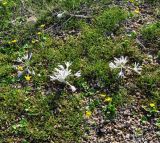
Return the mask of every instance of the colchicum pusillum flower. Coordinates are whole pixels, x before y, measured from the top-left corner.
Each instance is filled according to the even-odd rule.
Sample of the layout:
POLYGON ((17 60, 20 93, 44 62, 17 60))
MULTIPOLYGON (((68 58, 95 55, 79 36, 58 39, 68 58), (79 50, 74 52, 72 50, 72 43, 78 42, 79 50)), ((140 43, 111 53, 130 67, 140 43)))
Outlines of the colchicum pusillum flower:
POLYGON ((127 68, 125 67, 127 62, 128 62, 127 57, 122 56, 119 58, 114 58, 114 62, 110 62, 109 65, 109 66, 111 69, 115 69, 118 68, 119 69, 120 67, 121 70, 118 75, 118 77, 122 77, 121 78, 125 77, 124 74, 123 69, 127 68))
POLYGON ((21 58, 18 57, 16 61, 17 63, 18 61, 19 65, 14 65, 13 67, 17 70, 17 74, 19 75, 17 75, 19 79, 23 74, 34 75, 35 75, 35 73, 33 69, 29 66, 29 61, 31 60, 32 54, 33 53, 29 52, 21 58))
POLYGON ((141 74, 142 68, 142 66, 138 65, 140 64, 135 62, 134 67, 133 69, 136 73, 141 74))
POLYGON ((81 76, 81 72, 79 71, 74 74, 76 77, 80 77, 81 76))
POLYGON ((72 92, 75 92, 76 90, 76 88, 67 81, 67 78, 70 77, 77 76, 75 77, 80 77, 81 75, 80 71, 76 72, 78 73, 72 74, 71 69, 68 68, 72 65, 71 64, 70 62, 65 62, 65 67, 62 65, 58 65, 58 68, 55 68, 55 71, 54 71, 52 76, 50 76, 50 80, 52 81, 56 81, 56 80, 60 82, 64 83, 70 86, 70 90, 71 88, 72 92))
POLYGON ((17 70, 17 74, 19 75, 17 75, 19 79, 23 74, 34 75, 35 75, 35 73, 33 69, 30 68, 32 67, 27 67, 23 70, 18 70, 17 66, 15 66, 13 67, 17 70))
POLYGON ((127 57, 122 56, 119 58, 114 58, 114 62, 110 62, 109 65, 109 66, 111 69, 120 68, 124 68, 127 62, 128 62, 127 57))
POLYGON ((118 77, 123 78, 125 77, 124 74, 123 70, 121 68, 121 70, 118 75, 118 77))
POLYGON ((139 74, 141 74, 142 66, 139 66, 139 63, 135 63, 134 66, 134 68, 127 67, 126 64, 128 62, 127 57, 122 56, 119 58, 114 58, 114 62, 110 62, 109 64, 109 68, 110 66, 111 70, 116 69, 121 69, 118 75, 118 77, 124 78, 125 77, 124 73, 126 69, 132 70, 139 74))
POLYGON ((31 60, 32 56, 32 54, 33 53, 29 52, 21 58, 19 56, 16 61, 16 62, 21 63, 23 63, 27 61, 31 60))

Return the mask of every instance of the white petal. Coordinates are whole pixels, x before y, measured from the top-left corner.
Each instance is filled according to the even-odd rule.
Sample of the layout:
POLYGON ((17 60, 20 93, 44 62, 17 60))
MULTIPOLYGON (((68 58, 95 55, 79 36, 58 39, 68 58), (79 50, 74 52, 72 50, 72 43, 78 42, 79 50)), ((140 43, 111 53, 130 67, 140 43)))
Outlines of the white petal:
POLYGON ((76 77, 80 77, 81 76, 81 72, 79 71, 74 74, 76 77))
POLYGON ((23 71, 18 71, 18 75, 17 75, 19 79, 23 74, 23 71))
POLYGON ((50 80, 52 81, 57 80, 57 78, 53 76, 50 76, 50 80))
POLYGON ((22 57, 22 59, 27 60, 28 60, 28 54, 26 54, 26 55, 22 57))
POLYGON ((35 71, 33 69, 32 71, 32 75, 35 75, 35 71))
POLYGON ((57 72, 61 72, 61 70, 57 68, 55 68, 55 72, 56 70, 55 74, 57 72))
POLYGON ((20 58, 18 57, 16 61, 21 63, 22 62, 23 62, 22 58, 20 58))
POLYGON ((140 64, 135 62, 134 67, 133 69, 136 73, 141 74, 142 67, 138 65, 140 64))
POLYGON ((122 68, 118 75, 119 77, 123 78, 124 76, 124 72, 122 70, 122 68))
POLYGON ((28 53, 28 59, 29 61, 32 57, 32 52, 28 53))
POLYGON ((110 68, 113 69, 117 68, 117 66, 112 62, 110 62, 109 65, 110 68))
POLYGON ((69 68, 70 67, 72 63, 70 62, 65 62, 66 67, 69 68))

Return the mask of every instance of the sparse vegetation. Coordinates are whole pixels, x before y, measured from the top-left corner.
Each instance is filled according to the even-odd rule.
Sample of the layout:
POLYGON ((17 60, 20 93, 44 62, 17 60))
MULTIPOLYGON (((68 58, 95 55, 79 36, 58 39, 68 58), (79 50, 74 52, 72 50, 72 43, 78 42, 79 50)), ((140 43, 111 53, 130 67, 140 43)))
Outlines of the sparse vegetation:
POLYGON ((160 60, 160 27, 158 6, 160 1, 153 0, 140 1, 130 0, 120 1, 102 0, 97 1, 89 0, 33 0, 0 0, 0 62, 0 142, 5 143, 21 142, 24 143, 84 143, 93 142, 97 143, 97 139, 101 142, 121 142, 126 141, 130 142, 134 141, 141 142, 145 141, 158 143, 159 139, 158 132, 159 127, 160 79, 160 70, 159 66, 160 60), (150 125, 150 130, 145 135, 145 130, 150 125), (120 130, 124 138, 118 137, 120 130), (129 141, 128 136, 133 136, 129 141), (154 138, 148 138, 148 134, 154 138), (124 123, 127 128, 123 129, 124 123))

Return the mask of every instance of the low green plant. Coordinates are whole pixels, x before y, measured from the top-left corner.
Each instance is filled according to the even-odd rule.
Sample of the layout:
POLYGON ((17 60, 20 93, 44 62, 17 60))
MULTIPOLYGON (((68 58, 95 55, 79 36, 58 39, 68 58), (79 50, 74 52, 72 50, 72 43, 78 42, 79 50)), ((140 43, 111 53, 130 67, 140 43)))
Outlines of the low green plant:
POLYGON ((97 107, 100 105, 100 101, 97 99, 98 100, 93 100, 93 101, 89 103, 89 109, 92 111, 97 107))
POLYGON ((16 124, 12 125, 13 132, 17 134, 18 132, 25 133, 23 134, 27 133, 27 128, 28 124, 26 119, 22 118, 24 119, 22 119, 16 124))
POLYGON ((158 118, 155 124, 158 128, 159 130, 160 128, 160 118, 158 118))
POLYGON ((143 27, 142 32, 142 36, 145 42, 145 45, 148 45, 150 49, 151 48, 158 48, 159 50, 160 44, 159 36, 160 34, 160 22, 157 22, 152 24, 146 25, 147 26, 143 27), (152 47, 150 46, 152 43, 152 47))
POLYGON ((157 88, 159 84, 160 79, 158 75, 159 75, 159 68, 157 67, 158 68, 147 66, 149 67, 147 67, 143 70, 145 71, 143 75, 142 76, 138 78, 137 85, 143 92, 147 97, 154 99, 157 101, 159 101, 159 89, 157 88))
POLYGON ((142 106, 142 107, 146 113, 146 117, 149 119, 155 116, 158 112, 158 108, 157 107, 154 103, 151 103, 147 106, 142 106))
POLYGON ((142 116, 141 121, 142 124, 145 124, 148 120, 149 119, 145 116, 142 116))
POLYGON ((106 118, 106 119, 110 119, 110 120, 114 119, 114 118, 116 114, 116 108, 114 104, 110 103, 103 108, 103 112, 106 118))
POLYGON ((110 8, 104 11, 98 16, 96 17, 95 24, 97 28, 102 30, 102 31, 107 33, 111 32, 115 32, 123 20, 124 21, 127 17, 128 16, 127 12, 120 8, 116 7, 111 7, 113 8, 110 8))

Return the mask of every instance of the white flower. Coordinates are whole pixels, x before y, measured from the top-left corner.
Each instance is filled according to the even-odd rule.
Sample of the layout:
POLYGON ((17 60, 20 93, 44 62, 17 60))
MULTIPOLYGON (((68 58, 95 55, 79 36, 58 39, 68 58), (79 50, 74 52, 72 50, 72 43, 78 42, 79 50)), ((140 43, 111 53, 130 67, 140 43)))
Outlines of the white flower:
POLYGON ((21 63, 22 63, 28 60, 29 61, 31 59, 32 55, 32 53, 30 52, 28 53, 21 58, 19 56, 16 61, 16 62, 21 63))
POLYGON ((68 69, 71 65, 73 63, 69 62, 65 62, 66 68, 68 69))
POLYGON ((81 76, 81 72, 79 71, 74 74, 76 77, 80 77, 81 76))
POLYGON ((22 59, 23 60, 28 60, 28 54, 27 54, 23 56, 22 59))
POLYGON ((58 65, 58 68, 55 68, 55 73, 54 71, 53 76, 50 76, 51 80, 51 81, 58 80, 60 82, 66 83, 66 81, 65 81, 67 77, 69 77, 71 74, 71 70, 69 70, 69 66, 72 64, 69 62, 65 62, 66 68, 62 65, 58 65))
POLYGON ((75 76, 80 77, 81 75, 80 71, 79 71, 75 74, 74 75, 72 74, 70 69, 68 68, 72 65, 71 64, 70 62, 65 62, 65 66, 66 64, 65 68, 63 65, 58 65, 58 68, 55 68, 55 70, 52 76, 50 76, 50 80, 53 81, 57 80, 58 81, 66 84, 69 85, 73 93, 74 92, 76 91, 76 88, 67 81, 67 78, 70 76, 75 76))
POLYGON ((55 73, 54 71, 53 76, 50 76, 51 80, 51 81, 58 80, 60 82, 66 83, 66 81, 65 81, 67 77, 71 75, 71 70, 69 70, 66 68, 65 68, 61 65, 59 65, 59 69, 57 68, 55 68, 55 73))
POLYGON ((33 69, 32 71, 32 75, 35 75, 35 71, 33 69))
POLYGON ((124 76, 125 78, 124 73, 122 69, 121 70, 118 75, 120 78, 124 78, 124 76))
POLYGON ((117 66, 112 62, 110 62, 109 65, 110 68, 113 69, 117 68, 117 66))
POLYGON ((138 65, 140 64, 135 62, 134 67, 133 69, 136 73, 141 74, 142 68, 143 67, 138 65))
POLYGON ((32 56, 32 53, 30 52, 28 53, 21 58, 24 60, 30 60, 32 56))
POLYGON ((119 58, 113 58, 115 59, 114 62, 117 67, 124 68, 126 63, 128 62, 127 57, 122 56, 119 58))
POLYGON ((18 57, 16 61, 16 62, 21 63, 23 62, 23 59, 18 57))
POLYGON ((35 71, 32 69, 30 68, 32 67, 26 67, 24 71, 26 72, 24 73, 31 75, 35 75, 35 71))
POLYGON ((114 62, 110 62, 109 65, 109 66, 111 69, 120 68, 124 68, 126 63, 128 62, 127 57, 122 56, 119 58, 114 58, 114 62))

